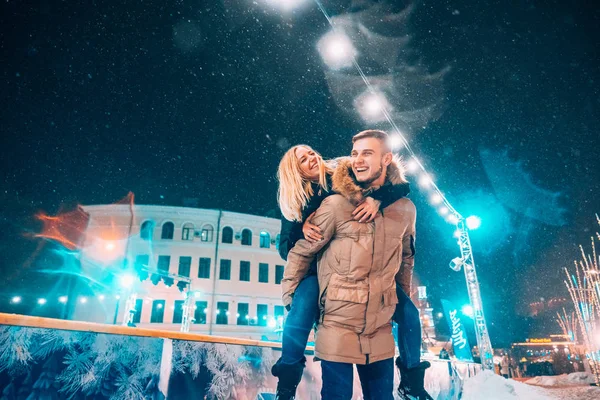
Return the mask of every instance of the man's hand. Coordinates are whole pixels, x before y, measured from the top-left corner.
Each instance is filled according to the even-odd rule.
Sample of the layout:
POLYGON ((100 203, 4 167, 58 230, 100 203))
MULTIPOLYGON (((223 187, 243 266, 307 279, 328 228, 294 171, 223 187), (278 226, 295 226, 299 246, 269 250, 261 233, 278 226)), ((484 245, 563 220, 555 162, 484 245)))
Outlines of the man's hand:
POLYGON ((305 239, 310 243, 315 243, 322 240, 323 238, 322 232, 320 228, 316 225, 315 225, 310 222, 315 213, 314 211, 306 220, 303 225, 302 230, 305 239))
POLYGON ((362 223, 368 223, 373 221, 378 213, 381 202, 377 200, 375 200, 371 197, 367 197, 364 202, 359 205, 352 213, 353 219, 362 223))

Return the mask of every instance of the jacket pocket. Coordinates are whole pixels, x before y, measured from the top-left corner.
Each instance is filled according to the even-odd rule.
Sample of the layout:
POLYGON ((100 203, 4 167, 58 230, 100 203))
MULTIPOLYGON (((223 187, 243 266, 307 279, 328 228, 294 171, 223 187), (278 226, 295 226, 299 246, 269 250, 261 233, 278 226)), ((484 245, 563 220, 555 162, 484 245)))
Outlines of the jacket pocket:
POLYGON ((334 274, 330 279, 327 289, 326 300, 344 301, 346 302, 362 304, 367 303, 369 295, 369 285, 367 281, 355 281, 349 280, 341 276, 334 274))
POLYGON ((366 321, 365 318, 366 310, 369 297, 369 285, 367 281, 353 281, 337 274, 333 274, 330 279, 324 298, 325 301, 321 318, 323 325, 336 326, 349 331, 357 333, 361 333, 364 329, 366 321))

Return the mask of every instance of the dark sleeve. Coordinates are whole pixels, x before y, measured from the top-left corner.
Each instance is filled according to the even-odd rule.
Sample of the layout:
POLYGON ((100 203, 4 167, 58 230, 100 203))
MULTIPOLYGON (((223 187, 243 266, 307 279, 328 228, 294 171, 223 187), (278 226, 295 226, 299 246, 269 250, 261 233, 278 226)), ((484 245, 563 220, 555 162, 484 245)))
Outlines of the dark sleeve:
POLYGON ((287 261, 288 253, 294 246, 299 239, 303 238, 302 229, 302 223, 287 220, 284 216, 281 219, 281 228, 278 251, 282 259, 287 261))
POLYGON ((385 185, 370 194, 370 197, 381 202, 380 209, 381 210, 392 204, 401 198, 405 197, 410 193, 410 188, 408 182, 403 184, 393 185, 385 185))
POLYGON ((320 207, 324 199, 334 193, 330 192, 322 191, 320 194, 318 193, 312 196, 309 200, 307 204, 302 211, 302 222, 306 221, 308 217, 320 207))

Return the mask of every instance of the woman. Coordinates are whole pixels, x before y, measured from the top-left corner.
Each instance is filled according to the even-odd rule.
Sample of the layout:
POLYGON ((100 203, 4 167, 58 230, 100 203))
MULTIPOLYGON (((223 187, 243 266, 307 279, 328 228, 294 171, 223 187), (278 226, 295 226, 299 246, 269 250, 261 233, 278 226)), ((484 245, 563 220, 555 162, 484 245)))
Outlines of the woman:
MULTIPOLYGON (((325 162, 319 154, 307 145, 297 145, 288 150, 281 160, 278 171, 279 186, 278 199, 283 217, 279 248, 280 255, 285 261, 290 250, 299 239, 305 239, 311 243, 322 239, 321 233, 318 227, 310 223, 310 218, 326 196, 333 194, 331 180, 335 162, 325 162)), ((312 327, 319 314, 318 301, 319 291, 315 259, 309 272, 294 292, 294 298, 286 320, 282 337, 282 356, 272 369, 272 373, 279 378, 277 389, 277 399, 293 399, 305 365, 304 351, 312 327)), ((400 354, 397 364, 403 373, 401 385, 398 389, 399 395, 403 398, 410 394, 420 399, 430 399, 423 388, 424 369, 430 364, 420 362, 420 352, 421 338, 419 313, 409 297, 398 287, 397 291, 399 300, 394 319, 400 326, 398 341, 400 354)), ((410 193, 408 183, 402 179, 403 183, 394 185, 388 183, 372 193, 356 209, 353 214, 355 220, 366 223, 372 222, 379 211, 410 193)))

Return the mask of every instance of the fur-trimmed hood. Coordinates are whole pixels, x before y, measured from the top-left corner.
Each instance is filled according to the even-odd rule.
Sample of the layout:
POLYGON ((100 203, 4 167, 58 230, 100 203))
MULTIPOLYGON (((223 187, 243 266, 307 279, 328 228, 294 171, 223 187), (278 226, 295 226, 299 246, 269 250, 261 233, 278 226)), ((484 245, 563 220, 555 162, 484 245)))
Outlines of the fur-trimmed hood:
MULTIPOLYGON (((332 176, 332 187, 335 192, 343 196, 355 206, 363 202, 365 198, 377 188, 362 189, 355 180, 355 176, 352 170, 352 162, 350 157, 343 157, 336 160, 337 165, 332 176)), ((398 185, 408 185, 405 175, 405 170, 399 157, 394 157, 387 169, 385 184, 398 185)))

